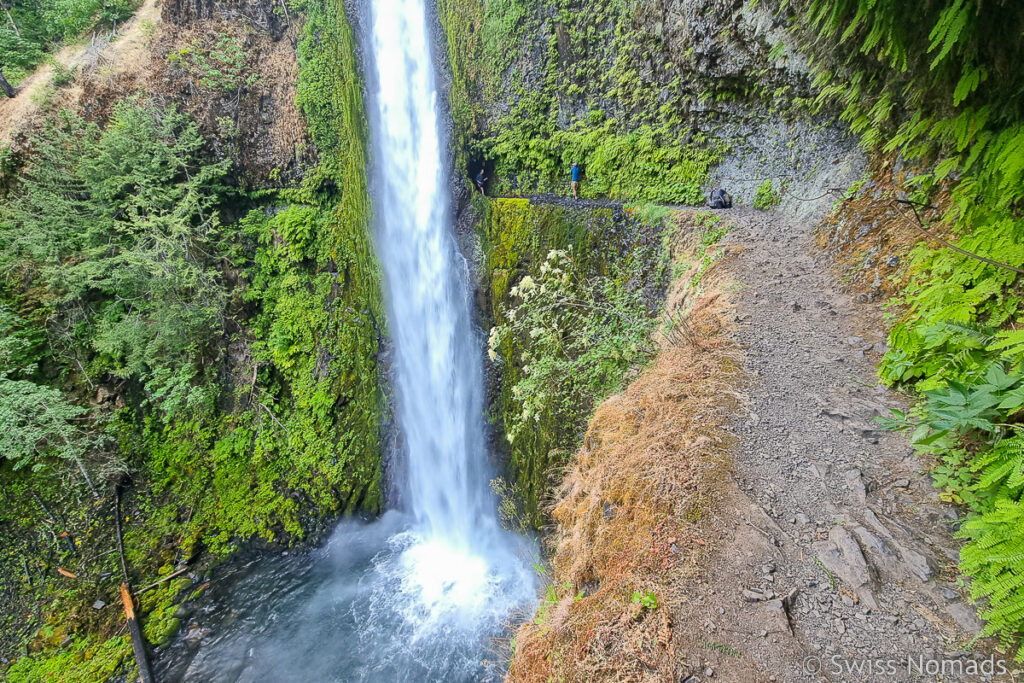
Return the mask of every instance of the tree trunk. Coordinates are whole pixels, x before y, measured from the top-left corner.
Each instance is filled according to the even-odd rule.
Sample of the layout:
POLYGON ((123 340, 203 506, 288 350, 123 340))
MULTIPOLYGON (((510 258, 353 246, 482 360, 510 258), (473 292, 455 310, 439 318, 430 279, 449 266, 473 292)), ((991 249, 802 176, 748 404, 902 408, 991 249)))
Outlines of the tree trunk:
POLYGON ((16 93, 15 89, 10 84, 6 79, 3 73, 2 69, 0 69, 0 88, 3 92, 8 98, 14 98, 16 93))
POLYGON ((154 683, 145 647, 145 640, 139 623, 135 615, 133 600, 130 588, 127 583, 122 583, 120 587, 120 594, 137 666, 142 683, 154 683))
POLYGON ((134 602, 129 582, 124 554, 122 529, 121 524, 121 490, 119 484, 115 489, 115 495, 114 518, 118 553, 122 571, 123 582, 120 587, 120 594, 130 636, 134 655, 139 672, 141 683, 155 683, 146 652, 146 642, 139 623, 134 611, 134 602))

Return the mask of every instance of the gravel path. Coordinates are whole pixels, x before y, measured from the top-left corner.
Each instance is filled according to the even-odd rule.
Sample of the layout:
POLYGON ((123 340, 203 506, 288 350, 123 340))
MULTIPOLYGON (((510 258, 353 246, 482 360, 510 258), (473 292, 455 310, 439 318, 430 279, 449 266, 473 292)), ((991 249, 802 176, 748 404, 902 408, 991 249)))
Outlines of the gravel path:
POLYGON ((950 673, 968 665, 964 642, 981 626, 954 583, 956 510, 940 501, 903 435, 881 432, 871 419, 901 405, 901 397, 876 384, 875 366, 884 348, 883 324, 876 305, 854 303, 841 289, 824 258, 811 243, 809 227, 797 225, 781 213, 734 210, 727 214, 740 225, 727 239, 739 251, 730 264, 732 279, 737 283, 734 338, 746 354, 750 377, 748 414, 736 419, 735 483, 723 504, 721 549, 712 557, 709 573, 694 585, 692 621, 703 630, 686 647, 693 674, 689 680, 792 681, 834 680, 984 680, 950 673), (946 660, 946 676, 930 675, 938 661, 919 675, 917 665, 929 666, 927 660, 946 660))

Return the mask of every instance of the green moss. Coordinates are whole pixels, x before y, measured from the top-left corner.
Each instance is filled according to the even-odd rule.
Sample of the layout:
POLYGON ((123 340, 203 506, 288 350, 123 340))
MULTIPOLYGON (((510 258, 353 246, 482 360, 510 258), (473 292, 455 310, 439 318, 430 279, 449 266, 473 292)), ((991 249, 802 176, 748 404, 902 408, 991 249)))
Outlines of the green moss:
POLYGON ((139 611, 146 616, 141 621, 144 636, 149 644, 153 646, 159 646, 163 644, 176 634, 180 626, 180 619, 175 616, 183 591, 191 585, 190 579, 182 577, 165 582, 155 588, 140 595, 139 600, 139 611))
MULTIPOLYGON (((540 3, 517 0, 484 3, 480 0, 442 0, 442 23, 448 37, 449 59, 455 77, 451 97, 461 155, 494 160, 494 193, 505 195, 526 195, 542 192, 568 193, 569 167, 574 160, 584 168, 583 196, 669 203, 701 204, 709 168, 721 160, 725 147, 720 141, 690 134, 686 113, 695 101, 678 75, 681 67, 662 38, 652 34, 627 3, 557 0, 540 3), (486 122, 485 112, 505 112, 486 122)), ((731 84, 709 83, 711 99, 719 98, 731 84)))
MULTIPOLYGON (((126 564, 139 584, 154 580, 182 561, 221 562, 242 545, 253 541, 294 543, 321 521, 349 512, 378 513, 383 502, 379 431, 384 409, 377 358, 383 328, 380 277, 370 238, 370 202, 366 179, 367 133, 355 45, 341 2, 312 0, 295 6, 305 15, 299 46, 298 102, 317 150, 317 162, 295 187, 251 197, 225 192, 225 207, 245 217, 231 226, 234 238, 217 262, 238 275, 225 332, 207 355, 191 350, 209 371, 199 386, 185 388, 211 397, 195 408, 164 414, 131 385, 120 396, 128 405, 115 413, 106 428, 138 486, 125 492, 122 508, 126 564)), ((88 576, 119 571, 116 556, 94 550, 110 548, 112 509, 109 498, 98 504, 62 483, 59 473, 12 472, 2 461, 0 501, 6 503, 2 521, 21 557, 4 555, 0 568, 22 577, 21 558, 38 550, 42 510, 30 494, 37 493, 65 516, 67 529, 88 554, 74 555, 55 543, 61 561, 88 576)), ((127 640, 120 637, 103 642, 96 633, 115 633, 119 617, 117 609, 91 610, 97 592, 117 590, 113 579, 83 591, 62 580, 42 577, 32 564, 35 586, 22 585, 25 607, 81 636, 71 646, 19 661, 11 671, 16 680, 106 680, 127 640)), ((179 577, 141 595, 140 619, 150 644, 165 642, 181 625, 174 612, 190 582, 179 577)), ((75 367, 66 375, 83 383, 75 367)))
POLYGON ((82 637, 74 637, 69 646, 50 649, 39 654, 20 658, 7 672, 7 679, 12 683, 94 683, 107 680, 119 674, 129 680, 136 676, 129 636, 125 635, 103 640, 95 636, 89 635, 82 637))
MULTIPOLYGON (((614 296, 611 290, 632 291, 638 286, 659 284, 661 271, 660 241, 651 238, 652 229, 640 226, 634 216, 609 209, 576 210, 554 205, 535 205, 524 199, 501 199, 485 202, 482 226, 492 318, 497 326, 508 326, 510 310, 518 304, 510 289, 528 275, 535 279, 552 250, 569 252, 585 284, 584 296, 614 296)), ((549 387, 557 399, 531 417, 531 429, 518 431, 508 449, 509 471, 515 490, 521 492, 527 520, 536 527, 543 523, 542 502, 560 470, 577 446, 590 411, 600 398, 616 388, 623 374, 640 359, 610 352, 602 357, 608 367, 598 372, 596 361, 594 374, 576 373, 579 384, 549 387)), ((492 409, 492 420, 507 428, 518 420, 524 407, 522 392, 525 379, 523 356, 539 349, 529 335, 503 334, 494 349, 502 371, 501 393, 492 409)), ((642 307, 634 316, 644 320, 649 313, 642 307)), ((577 349, 587 349, 592 344, 577 340, 577 349)), ((600 343, 600 332, 591 339, 594 346, 600 343)), ((535 362, 545 364, 544 351, 535 362)))

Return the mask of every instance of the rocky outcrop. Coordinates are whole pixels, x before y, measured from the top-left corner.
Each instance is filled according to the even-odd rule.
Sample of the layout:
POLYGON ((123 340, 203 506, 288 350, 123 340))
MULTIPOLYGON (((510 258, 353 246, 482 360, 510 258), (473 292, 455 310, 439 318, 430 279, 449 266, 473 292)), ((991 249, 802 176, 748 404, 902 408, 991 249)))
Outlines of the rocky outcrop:
POLYGON ((493 10, 472 0, 447 0, 462 12, 482 15, 478 36, 466 41, 465 29, 450 18, 445 28, 462 33, 449 51, 454 64, 453 110, 464 139, 471 139, 468 159, 493 159, 497 176, 508 178, 507 189, 529 194, 533 187, 552 189, 569 155, 583 158, 591 186, 618 174, 609 192, 622 199, 658 198, 694 204, 713 187, 728 188, 740 203, 751 204, 758 188, 767 181, 786 211, 820 219, 839 194, 863 174, 864 160, 855 142, 829 112, 813 113, 814 93, 806 60, 799 54, 788 28, 791 16, 771 3, 748 3, 741 0, 664 0, 632 4, 628 11, 593 0, 571 6, 554 0, 539 4, 512 0, 493 10), (669 186, 651 192, 660 175, 618 168, 635 156, 667 173, 698 158, 700 149, 713 154, 714 162, 708 170, 696 166, 682 176, 699 184, 703 192, 694 195, 669 186), (639 146, 603 145, 610 135, 628 140, 629 135, 650 131, 650 141, 639 146), (458 114, 472 107, 473 119, 458 114), (685 150, 678 161, 671 150, 685 150))

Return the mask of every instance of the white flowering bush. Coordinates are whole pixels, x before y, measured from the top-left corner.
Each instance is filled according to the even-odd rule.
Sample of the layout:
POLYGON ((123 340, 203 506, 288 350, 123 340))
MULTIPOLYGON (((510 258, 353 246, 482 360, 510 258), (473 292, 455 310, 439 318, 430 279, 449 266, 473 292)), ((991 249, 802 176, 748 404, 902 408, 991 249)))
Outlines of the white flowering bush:
POLYGON ((642 256, 623 260, 623 264, 608 276, 585 277, 569 250, 551 250, 533 275, 524 275, 510 291, 512 304, 505 314, 505 321, 490 330, 488 352, 492 361, 505 362, 516 366, 506 370, 506 382, 511 378, 512 410, 506 414, 506 436, 513 446, 525 430, 537 429, 539 424, 556 425, 559 431, 572 434, 580 430, 592 407, 605 396, 619 389, 624 375, 631 367, 646 361, 653 349, 650 337, 654 318, 646 308, 640 287, 642 256))

